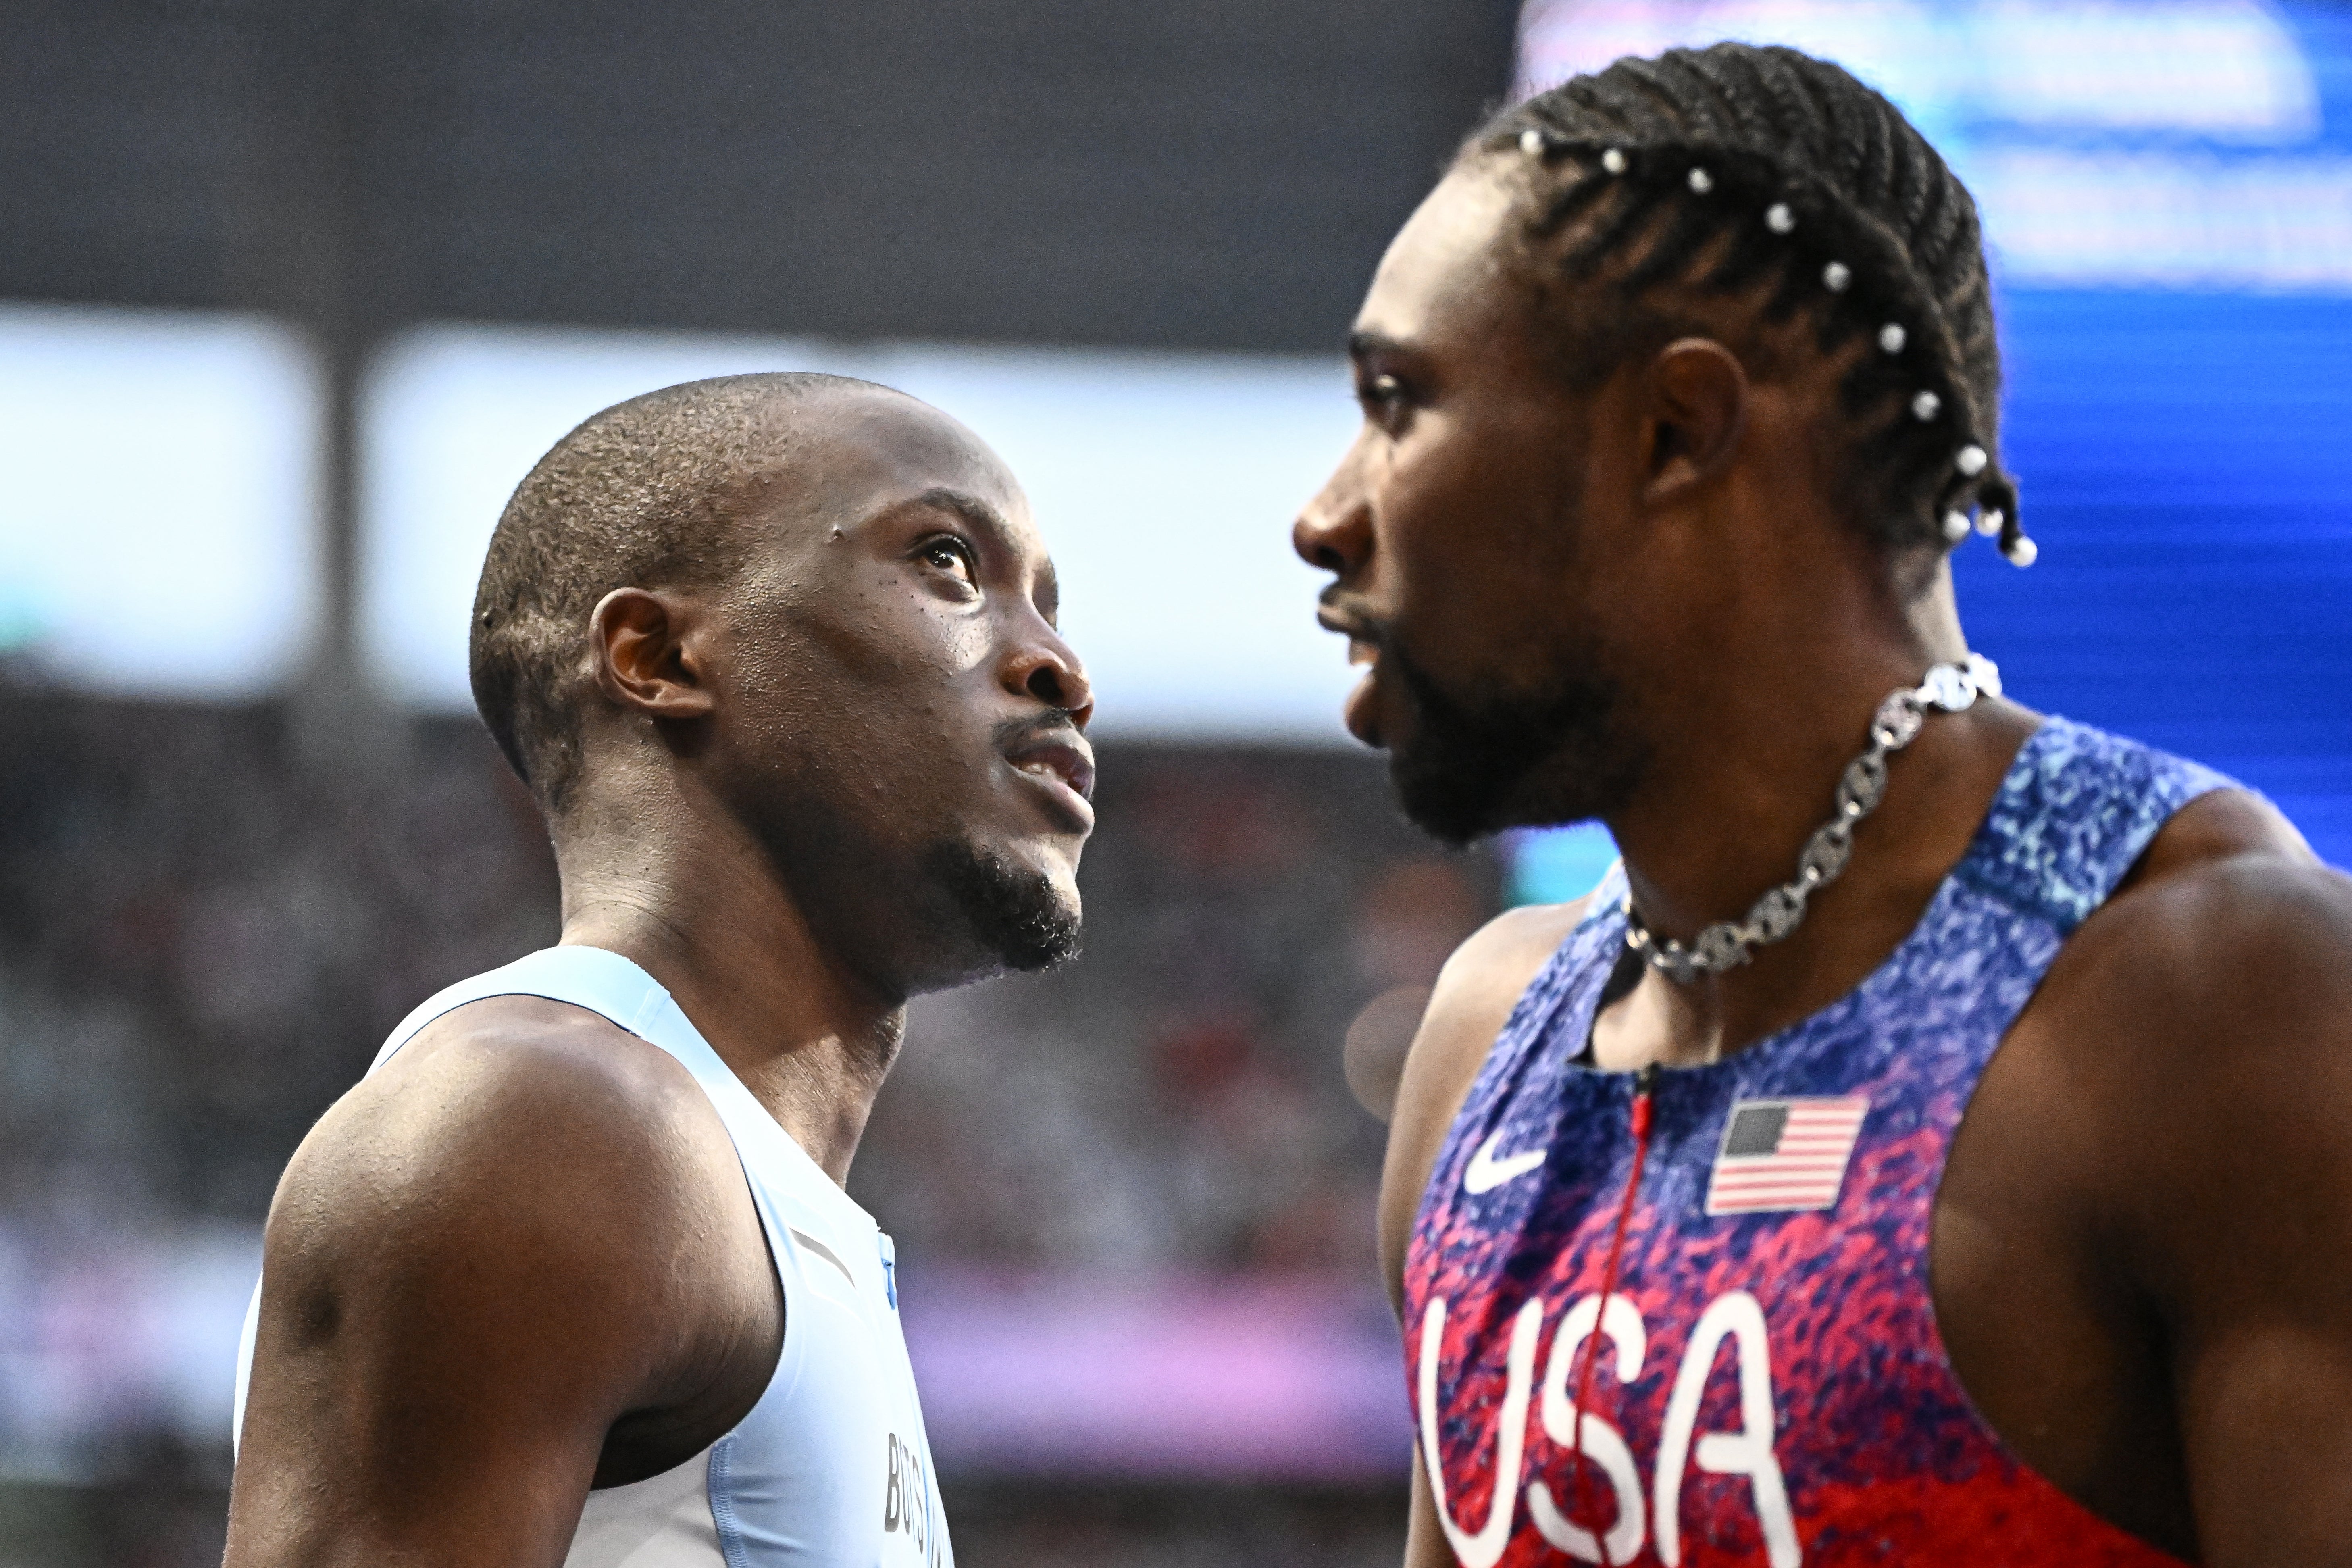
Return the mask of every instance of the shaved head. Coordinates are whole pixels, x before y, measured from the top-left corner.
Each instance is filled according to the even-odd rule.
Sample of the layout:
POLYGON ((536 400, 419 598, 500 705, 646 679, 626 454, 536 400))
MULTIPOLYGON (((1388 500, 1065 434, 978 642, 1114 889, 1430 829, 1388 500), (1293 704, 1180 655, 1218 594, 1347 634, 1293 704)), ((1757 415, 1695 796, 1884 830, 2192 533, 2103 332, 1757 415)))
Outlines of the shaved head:
POLYGON ((570 432, 530 471, 503 512, 488 552, 472 623, 471 679, 483 719, 544 810, 568 885, 641 873, 651 846, 682 822, 699 854, 775 876, 873 984, 898 995, 1066 957, 1076 940, 1078 854, 1090 826, 1091 757, 1081 732, 1093 706, 1080 663, 1055 630, 1056 574, 1016 479, 975 434, 923 401, 868 382, 781 373, 683 384, 615 405, 570 432))
POLYGON ((702 587, 723 582, 743 565, 746 531, 736 526, 755 482, 808 455, 803 415, 844 397, 902 395, 867 382, 813 373, 772 373, 702 380, 655 391, 607 408, 574 428, 537 463, 507 503, 491 541, 475 601, 470 640, 470 680, 480 715, 509 762, 550 814, 562 812, 579 778, 582 749, 579 699, 589 672, 587 630, 591 613, 604 595, 618 587, 702 587))

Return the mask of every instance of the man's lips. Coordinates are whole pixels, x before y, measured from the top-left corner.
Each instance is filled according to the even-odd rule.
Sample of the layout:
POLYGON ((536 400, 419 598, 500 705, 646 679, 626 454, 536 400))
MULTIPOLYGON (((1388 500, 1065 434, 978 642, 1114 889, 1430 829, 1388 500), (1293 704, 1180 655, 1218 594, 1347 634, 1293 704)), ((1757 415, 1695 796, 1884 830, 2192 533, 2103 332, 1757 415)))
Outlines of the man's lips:
POLYGON ((1371 666, 1349 693, 1343 705, 1342 722, 1351 735, 1365 745, 1379 749, 1384 745, 1378 721, 1380 668, 1375 659, 1367 659, 1371 666))
POLYGON ((1349 637, 1350 643, 1377 644, 1377 639, 1370 626, 1361 620, 1343 613, 1328 605, 1318 607, 1317 621, 1323 629, 1349 637))
POLYGON ((1343 707, 1343 723, 1360 742, 1377 748, 1381 745, 1377 719, 1378 700, 1377 693, 1381 640, 1366 623, 1326 605, 1318 608, 1318 623, 1325 629, 1348 637, 1348 661, 1350 666, 1366 667, 1366 674, 1350 693, 1343 707))
POLYGON ((1039 781, 1062 805, 1066 813, 1090 830, 1095 818, 1090 800, 1097 773, 1090 745, 1073 731, 1036 738, 1008 749, 1003 754, 1014 770, 1039 781))
POLYGON ((1345 637, 1348 640, 1347 658, 1349 666, 1370 666, 1377 664, 1383 639, 1381 634, 1372 626, 1326 606, 1318 609, 1317 618, 1323 629, 1345 637))

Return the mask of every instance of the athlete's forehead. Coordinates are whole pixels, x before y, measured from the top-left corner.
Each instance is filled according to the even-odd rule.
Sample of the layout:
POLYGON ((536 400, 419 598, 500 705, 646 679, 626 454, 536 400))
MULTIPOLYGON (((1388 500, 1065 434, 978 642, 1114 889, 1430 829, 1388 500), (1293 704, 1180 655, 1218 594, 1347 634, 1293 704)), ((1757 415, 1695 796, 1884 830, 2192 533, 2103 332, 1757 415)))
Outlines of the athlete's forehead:
POLYGON ((975 535, 1034 577, 1041 604, 1052 603, 1055 572, 1024 492, 1006 464, 968 427, 919 399, 878 387, 853 389, 828 398, 821 406, 801 412, 755 479, 747 518, 781 528, 774 543, 783 547, 821 540, 835 530, 852 534, 926 514, 975 535))
POLYGON ((1516 193, 1496 160, 1477 158, 1456 166, 1430 194, 1401 229, 1381 259, 1350 335, 1350 351, 1360 361, 1374 352, 1420 350, 1491 327, 1497 313, 1517 299, 1507 284, 1507 259, 1498 241, 1516 209, 1516 193))

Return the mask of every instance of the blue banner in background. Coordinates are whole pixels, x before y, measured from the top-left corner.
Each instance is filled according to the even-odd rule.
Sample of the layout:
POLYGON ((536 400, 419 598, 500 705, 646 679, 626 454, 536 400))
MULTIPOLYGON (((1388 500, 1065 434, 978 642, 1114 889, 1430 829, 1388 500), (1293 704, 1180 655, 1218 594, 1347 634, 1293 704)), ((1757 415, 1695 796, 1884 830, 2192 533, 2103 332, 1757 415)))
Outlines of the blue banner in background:
MULTIPOLYGON (((2008 376, 2002 444, 2041 561, 2020 573, 1975 539, 1954 558, 1962 617, 1973 646, 2000 663, 2011 694, 2029 705, 2116 730, 2230 772, 2277 801, 2330 862, 2352 866, 2352 7, 2237 0, 2154 0, 2132 5, 2059 0, 1863 0, 1838 5, 1754 0, 1531 0, 1523 13, 1520 90, 1533 90, 1618 57, 1727 37, 1790 44, 1843 64, 1892 97, 1937 143, 1979 196, 1996 275, 2008 376)), ((1517 837, 1506 848, 1517 902, 1580 897, 1614 855, 1603 830, 1590 825, 1517 837)))
POLYGON ((1954 562, 1970 644, 2000 663, 2011 694, 2030 705, 2112 728, 2224 769, 2271 795, 2335 864, 2352 864, 2352 298, 2011 289, 2002 300, 2009 377, 2004 451, 2022 482, 2025 520, 2042 548, 2037 565, 2019 573, 1979 542, 1961 547, 1954 562))
MULTIPOLYGON (((2331 863, 2352 867, 2352 297, 2010 289, 2000 300, 2009 382, 2002 447, 2021 484, 2024 518, 2042 552, 2032 569, 2011 568, 1987 542, 1971 538, 1953 557, 1960 606, 1971 645, 2000 664, 2009 693, 2029 706, 2114 729, 2229 772, 2275 800, 2331 863)), ((1524 836, 1508 847, 1514 901, 1557 901, 1583 895, 1614 856, 1602 829, 1587 826, 1524 836)))

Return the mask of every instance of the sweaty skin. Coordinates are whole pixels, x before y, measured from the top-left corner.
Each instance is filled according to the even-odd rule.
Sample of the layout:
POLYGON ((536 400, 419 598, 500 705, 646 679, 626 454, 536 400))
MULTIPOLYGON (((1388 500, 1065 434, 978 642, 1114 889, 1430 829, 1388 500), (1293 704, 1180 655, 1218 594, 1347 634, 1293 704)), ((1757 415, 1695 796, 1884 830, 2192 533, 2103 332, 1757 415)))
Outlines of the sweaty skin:
MULTIPOLYGON (((2320 866, 2291 826, 2255 796, 2231 791, 2195 801, 2164 828, 2117 894, 2072 937, 1979 1084, 1935 1204, 1930 1272, 1937 1321, 1958 1374, 1996 1432, 2022 1459, 2099 1515, 2182 1558, 2226 1568, 2352 1561, 2352 879, 2320 866)), ((1300 555, 1335 574, 1322 616, 1371 668, 1349 706, 1349 727, 1370 744, 1410 745, 1416 706, 1382 662, 1391 638, 1450 689, 1517 682, 1602 647, 1649 764, 1636 796, 1607 816, 1643 914, 1661 933, 1686 939, 1786 878, 1882 698, 1966 650, 1942 559, 1889 561, 1839 516, 1834 362, 1751 377, 1738 353, 1740 300, 1692 303, 1707 329, 1633 359, 1591 395, 1572 395, 1534 348, 1547 331, 1496 240, 1510 197, 1487 163, 1452 173, 1398 236, 1370 287, 1353 343, 1365 422, 1355 445, 1295 529, 1300 555)), ((1850 991, 1894 951, 1961 856, 2036 715, 2000 700, 1933 720, 1894 765, 1885 805, 1858 829, 1852 863, 1792 935, 1725 974, 1685 987, 1648 971, 1595 1022, 1596 1065, 1610 1071, 1715 1060, 1806 1017, 1850 991)), ((1576 905, 1509 911, 1451 958, 1412 1049, 1391 1120, 1381 1218, 1385 1278, 1398 1302, 1412 1223, 1446 1131, 1517 995, 1582 913, 1576 905)), ((1417 1458, 1408 1568, 1452 1565, 1417 1458)))
MULTIPOLYGON (((551 824, 563 885, 563 941, 616 951, 658 979, 761 1104, 839 1182, 901 1036, 907 997, 989 972, 1000 962, 933 879, 924 854, 945 835, 1045 879, 1068 911, 1090 812, 1089 692, 1077 658, 1055 632, 1054 571, 1013 477, 967 430, 914 400, 866 387, 793 410, 790 479, 753 476, 742 520, 756 545, 746 569, 713 589, 624 588, 606 595, 582 636, 593 673, 579 797, 551 824)), ((532 997, 480 1000, 441 1017, 330 1110, 298 1150, 270 1212, 257 1355, 232 1501, 226 1567, 551 1568, 564 1560, 588 1490, 659 1474, 706 1448, 751 1409, 779 1359, 783 1311, 760 1221, 728 1131, 691 1076, 667 1054, 587 1011, 532 997)))

